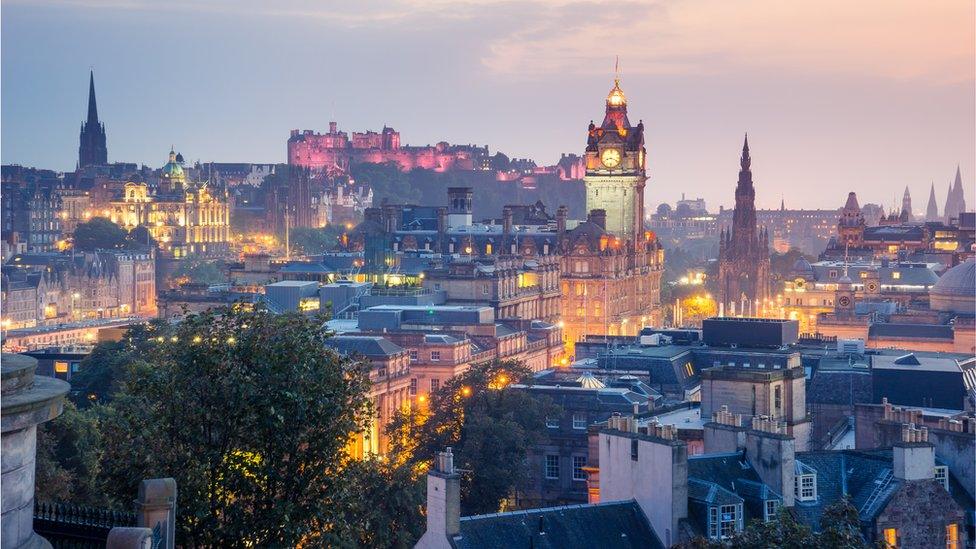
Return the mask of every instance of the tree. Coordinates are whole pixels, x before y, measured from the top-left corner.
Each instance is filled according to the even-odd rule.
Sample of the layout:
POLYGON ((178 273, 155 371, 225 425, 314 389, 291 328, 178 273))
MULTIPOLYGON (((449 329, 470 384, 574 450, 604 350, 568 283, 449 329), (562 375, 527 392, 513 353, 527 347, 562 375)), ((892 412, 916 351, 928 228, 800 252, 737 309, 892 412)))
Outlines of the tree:
POLYGON ((227 282, 228 278, 224 270, 223 263, 210 260, 188 259, 183 259, 173 273, 174 278, 184 278, 190 282, 204 284, 218 284, 227 282))
POLYGON ((526 456, 530 447, 545 437, 545 417, 559 414, 559 408, 546 398, 539 398, 509 386, 531 374, 520 362, 494 361, 486 364, 473 366, 465 373, 449 380, 430 396, 428 404, 418 409, 397 414, 387 431, 391 437, 391 460, 395 463, 407 463, 417 470, 425 470, 430 467, 436 452, 452 446, 458 468, 465 471, 461 489, 462 513, 467 514, 484 514, 498 511, 502 503, 526 476, 526 456))
POLYGON ((154 351, 154 344, 148 340, 161 325, 134 324, 120 341, 110 341, 102 342, 95 346, 92 352, 81 361, 78 373, 71 378, 71 398, 78 407, 85 408, 96 403, 107 403, 118 390, 123 382, 128 379, 131 370, 154 351))
POLYGON ((347 470, 353 485, 353 492, 361 496, 352 500, 352 505, 346 509, 343 522, 349 526, 350 536, 358 547, 412 548, 425 531, 425 519, 426 491, 425 478, 415 472, 408 466, 377 460, 351 462, 347 470))
POLYGON ((121 248, 126 246, 127 232, 122 228, 105 217, 94 217, 88 221, 78 224, 73 235, 73 244, 76 249, 86 251, 92 251, 98 249, 110 249, 121 248))
POLYGON ((350 167, 350 176, 359 183, 368 184, 373 191, 373 201, 377 206, 385 201, 394 204, 414 203, 420 200, 420 192, 410 184, 410 180, 407 175, 402 172, 398 163, 392 161, 381 163, 367 163, 355 164, 350 167))
POLYGON ((338 244, 338 238, 343 233, 344 228, 339 225, 330 225, 320 228, 295 228, 290 231, 290 243, 294 252, 307 255, 319 254, 334 249, 338 244))
POLYGON ((361 497, 347 471, 350 458, 346 450, 353 433, 363 430, 369 413, 367 364, 344 359, 324 345, 328 335, 321 327, 321 320, 294 313, 273 315, 262 309, 247 311, 236 306, 188 316, 175 325, 150 325, 134 345, 153 345, 142 361, 133 362, 112 401, 101 409, 100 422, 103 439, 102 476, 106 490, 118 502, 131 501, 133 488, 144 478, 173 476, 179 485, 178 544, 185 546, 259 547, 309 545, 349 546, 356 537, 346 522, 348 511, 361 497))
POLYGON ((37 435, 35 498, 41 502, 64 502, 94 505, 105 504, 105 496, 98 483, 100 436, 94 415, 77 409, 71 402, 66 402, 62 414, 54 421, 46 422, 38 426, 37 435))

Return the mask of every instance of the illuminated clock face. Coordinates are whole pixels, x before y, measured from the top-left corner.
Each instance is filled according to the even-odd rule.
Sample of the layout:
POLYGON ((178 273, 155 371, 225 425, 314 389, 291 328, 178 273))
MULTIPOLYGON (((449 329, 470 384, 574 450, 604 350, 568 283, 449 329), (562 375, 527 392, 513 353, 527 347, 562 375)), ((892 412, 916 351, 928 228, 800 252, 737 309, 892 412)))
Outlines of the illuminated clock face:
POLYGON ((614 148, 608 148, 603 151, 601 155, 601 160, 604 166, 609 168, 613 168, 619 165, 621 160, 621 154, 619 150, 614 148))
POLYGON ((870 292, 875 292, 878 290, 878 286, 875 282, 871 282, 867 284, 867 290, 870 292))
POLYGON ((850 298, 847 296, 841 296, 838 301, 839 303, 842 307, 846 307, 850 306, 851 302, 850 298))

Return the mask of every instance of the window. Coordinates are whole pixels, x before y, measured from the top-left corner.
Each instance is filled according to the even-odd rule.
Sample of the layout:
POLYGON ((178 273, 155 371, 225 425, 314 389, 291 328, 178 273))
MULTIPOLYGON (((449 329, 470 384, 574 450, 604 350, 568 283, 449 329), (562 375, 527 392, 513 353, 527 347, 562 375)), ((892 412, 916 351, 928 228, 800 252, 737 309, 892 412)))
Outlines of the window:
POLYGON ((430 389, 432 393, 437 391, 439 388, 439 379, 435 378, 431 378, 433 379, 430 379, 430 389))
POLYGON ((638 451, 638 439, 631 439, 631 457, 632 461, 637 461, 639 456, 638 451))
POLYGON ((934 476, 935 480, 939 482, 947 491, 949 490, 948 477, 948 470, 946 466, 936 466, 934 476))
POLYGON ((776 386, 774 390, 774 408, 776 411, 780 411, 782 407, 782 386, 776 386))
POLYGON ((577 429, 579 430, 586 429, 587 425, 586 415, 583 413, 574 413, 572 417, 573 425, 573 429, 577 429))
POLYGON ((816 499, 816 474, 804 474, 795 476, 795 497, 799 499, 799 501, 810 501, 816 499))
POLYGON ((482 294, 484 295, 488 295, 489 293, 489 285, 487 284, 483 284, 482 287, 482 294))
POLYGON ((691 362, 687 362, 684 366, 686 375, 691 378, 694 374, 694 371, 693 366, 691 362))
POLYGON ((960 549, 958 528, 958 524, 953 523, 946 525, 946 549, 960 549))
POLYGON ((779 506, 779 502, 776 500, 765 500, 764 511, 765 515, 764 520, 767 522, 775 520, 777 517, 777 513, 779 506))
POLYGON ((417 394, 418 386, 418 378, 412 378, 410 381, 409 394, 412 396, 417 394))
POLYGON ((558 417, 554 418, 546 416, 546 427, 549 428, 559 428, 559 419, 558 417))
POLYGON ((586 456, 573 456, 573 480, 580 481, 586 481, 586 474, 583 469, 586 465, 586 456))
POLYGON ((895 272, 892 272, 892 279, 893 279, 897 280, 901 278, 901 273, 897 271, 893 271, 895 272))
POLYGON ((409 358, 411 362, 416 362, 419 360, 418 351, 415 349, 413 349, 409 351, 409 358))
POLYGON ((737 526, 738 518, 738 505, 722 505, 720 511, 719 536, 724 539, 732 537, 738 530, 737 526))
POLYGON ((557 455, 549 454, 545 456, 545 466, 544 471, 546 479, 559 479, 559 456, 557 455))
POLYGON ((885 542, 889 548, 897 548, 897 530, 894 528, 886 528, 883 532, 883 536, 885 542))
POLYGON ((54 369, 55 373, 64 374, 68 373, 68 363, 63 361, 54 361, 54 369))
POLYGON ((434 350, 430 352, 431 361, 439 361, 441 358, 441 352, 438 350, 434 350))
POLYGON ((838 276, 838 271, 836 270, 830 270, 828 273, 828 277, 832 279, 836 279, 838 276))
POLYGON ((718 507, 712 506, 709 509, 709 519, 708 523, 709 527, 709 538, 714 539, 718 537, 718 527, 719 523, 718 518, 718 507))

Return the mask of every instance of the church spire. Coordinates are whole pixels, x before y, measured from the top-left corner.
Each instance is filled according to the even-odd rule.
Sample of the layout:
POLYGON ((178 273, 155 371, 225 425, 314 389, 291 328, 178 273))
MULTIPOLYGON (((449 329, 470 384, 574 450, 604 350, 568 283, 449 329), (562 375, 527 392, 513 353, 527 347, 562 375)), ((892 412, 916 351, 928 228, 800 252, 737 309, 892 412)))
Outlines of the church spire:
POLYGON ((938 209, 937 202, 934 185, 934 182, 932 182, 930 190, 930 194, 927 205, 926 212, 926 221, 937 221, 939 217, 938 213, 938 209))
POLYGON ((745 135, 741 158, 740 161, 740 165, 743 171, 748 171, 751 166, 751 160, 749 152, 748 139, 748 134, 746 133, 745 135))
POLYGON ((88 103, 88 108, 87 123, 98 125, 98 118, 94 83, 93 70, 90 70, 90 81, 88 103))

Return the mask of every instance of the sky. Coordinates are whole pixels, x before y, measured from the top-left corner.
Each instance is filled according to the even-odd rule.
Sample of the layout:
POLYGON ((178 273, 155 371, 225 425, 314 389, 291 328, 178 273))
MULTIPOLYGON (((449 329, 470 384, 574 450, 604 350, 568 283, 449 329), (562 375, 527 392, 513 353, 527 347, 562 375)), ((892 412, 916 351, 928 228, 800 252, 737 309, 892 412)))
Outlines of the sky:
POLYGON ((648 205, 674 201, 682 195, 705 198, 711 210, 732 205, 743 133, 749 132, 758 207, 809 207, 840 208, 850 190, 857 191, 861 203, 899 204, 906 185, 912 191, 914 211, 923 212, 933 181, 941 207, 957 165, 961 167, 969 205, 975 204, 976 158, 976 3, 970 1, 829 0, 515 1, 477 0, 324 1, 318 0, 0 0, 0 161, 61 170, 72 170, 77 160, 78 131, 86 113, 89 68, 94 68, 100 119, 106 124, 109 160, 163 165, 171 144, 189 160, 228 162, 284 162, 290 129, 325 131, 333 118, 346 132, 393 126, 406 144, 473 143, 541 164, 555 163, 561 153, 582 152, 590 119, 602 120, 605 96, 612 85, 616 55, 632 122, 644 120, 649 162, 648 205))

